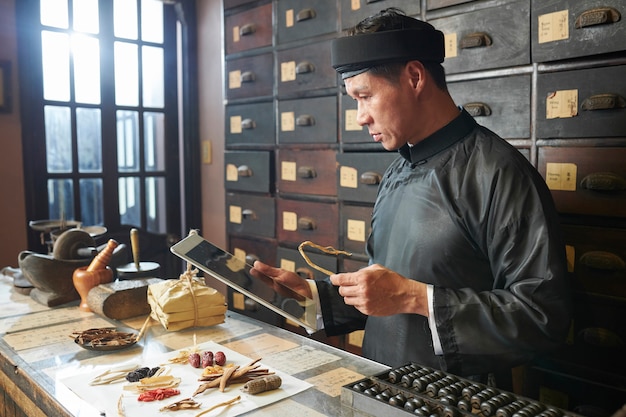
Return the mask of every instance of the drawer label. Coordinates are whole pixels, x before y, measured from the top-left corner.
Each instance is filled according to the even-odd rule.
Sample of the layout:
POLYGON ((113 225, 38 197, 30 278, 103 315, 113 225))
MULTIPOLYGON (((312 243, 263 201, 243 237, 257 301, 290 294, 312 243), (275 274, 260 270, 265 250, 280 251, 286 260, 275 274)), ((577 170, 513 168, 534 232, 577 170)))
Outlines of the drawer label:
POLYGON ((233 302, 233 308, 234 308, 238 310, 245 310, 245 299, 244 295, 238 292, 233 292, 232 296, 233 302))
POLYGON ((546 163, 546 184, 550 190, 575 191, 576 187, 577 166, 572 163, 546 163))
POLYGON ((246 261, 246 251, 240 248, 234 248, 234 250, 233 254, 235 257, 236 258, 244 262, 246 261))
POLYGON ((240 42, 240 27, 238 26, 234 26, 233 29, 233 42, 236 43, 240 42))
POLYGON ((230 72, 229 73, 229 78, 228 83, 229 89, 236 89, 241 88, 241 71, 239 70, 235 70, 230 72))
POLYGON ((298 227, 298 221, 297 214, 293 212, 283 212, 283 230, 290 231, 296 231, 298 227))
POLYGON ((362 330, 358 330, 348 334, 348 343, 353 346, 360 347, 362 347, 364 336, 364 331, 362 330))
POLYGON ((296 162, 282 161, 281 164, 281 180, 286 181, 296 181, 297 177, 297 166, 296 162))
POLYGON ((361 242, 365 242, 365 222, 360 220, 348 219, 347 222, 347 236, 349 240, 354 241, 361 242))
POLYGON ((577 88, 572 90, 561 90, 548 93, 546 100, 546 119, 565 118, 570 118, 578 115, 578 92, 577 88))
POLYGON ((360 0, 351 0, 351 10, 359 10, 361 8, 361 4, 360 0))
POLYGON ((293 112, 285 112, 281 113, 281 131, 285 132, 294 131, 295 131, 295 113, 293 112))
POLYGON ((231 205, 230 207, 229 205, 229 219, 231 223, 240 224, 242 223, 242 208, 239 206, 235 206, 231 205))
POLYGON ((294 10, 292 9, 290 9, 286 11, 285 16, 285 25, 287 28, 295 26, 294 25, 294 10))
POLYGON ((238 115, 236 116, 231 116, 230 119, 230 133, 233 134, 241 134, 242 132, 242 116, 238 115))
POLYGON ((296 271, 295 266, 296 265, 294 261, 287 259, 281 258, 280 263, 280 268, 291 272, 295 272, 296 271))
POLYGON ((450 33, 444 34, 445 54, 445 58, 450 58, 457 57, 458 53, 457 48, 457 33, 450 33))
POLYGON ((547 14, 541 15, 538 18, 538 44, 544 43, 567 39, 569 38, 568 9, 547 14))
POLYGON ((359 131, 363 130, 363 127, 358 124, 357 119, 357 115, 358 111, 355 109, 347 109, 345 112, 345 130, 348 131, 359 131))
POLYGON ((232 164, 227 164, 226 167, 226 181, 233 182, 237 182, 238 180, 238 170, 236 165, 232 164))
POLYGON ((341 166, 340 171, 340 186, 346 188, 358 188, 358 172, 355 168, 346 166, 341 166))
POLYGON ((566 256, 567 268, 568 272, 573 273, 575 270, 575 247, 570 245, 566 245, 566 256))
POLYGON ((282 62, 281 65, 281 82, 286 82, 295 81, 296 79, 296 62, 294 61, 290 61, 288 62, 282 62))

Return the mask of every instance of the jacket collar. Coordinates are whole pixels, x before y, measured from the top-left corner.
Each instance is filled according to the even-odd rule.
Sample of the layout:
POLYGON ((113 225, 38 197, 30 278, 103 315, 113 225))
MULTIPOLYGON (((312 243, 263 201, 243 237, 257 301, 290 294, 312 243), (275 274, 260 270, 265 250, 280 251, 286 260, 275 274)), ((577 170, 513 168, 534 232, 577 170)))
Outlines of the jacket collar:
POLYGON ((399 149, 399 153, 409 162, 413 164, 420 164, 467 136, 477 125, 472 116, 463 109, 458 116, 442 128, 413 146, 406 144, 399 149))

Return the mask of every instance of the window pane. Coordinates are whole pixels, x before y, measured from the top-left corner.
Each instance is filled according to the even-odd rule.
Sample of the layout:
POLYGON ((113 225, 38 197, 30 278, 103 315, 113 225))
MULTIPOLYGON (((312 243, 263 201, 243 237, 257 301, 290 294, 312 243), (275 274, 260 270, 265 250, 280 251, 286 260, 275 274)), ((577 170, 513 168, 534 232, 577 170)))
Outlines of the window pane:
POLYGON ((142 68, 143 102, 143 107, 151 107, 164 108, 164 69, 163 48, 143 46, 142 49, 142 68))
POLYGON ((119 206, 120 220, 121 224, 131 225, 141 227, 141 216, 139 182, 139 178, 135 177, 125 177, 123 178, 119 178, 118 187, 119 185, 119 206))
POLYGON ((78 151, 78 166, 79 172, 84 172, 93 173, 102 172, 102 152, 101 129, 101 113, 100 109, 81 108, 76 108, 77 147, 78 151))
POLYGON ((46 145, 47 171, 50 173, 67 173, 72 172, 72 152, 71 129, 71 116, 69 107, 48 106, 44 106, 45 139, 46 145))
POLYGON ((100 104, 101 99, 100 94, 100 56, 99 39, 83 35, 75 35, 72 37, 73 47, 74 79, 75 85, 75 98, 76 102, 95 104, 100 104))
POLYGON ((72 181, 69 179, 48 179, 48 210, 50 219, 56 219, 75 220, 73 204, 73 194, 72 181))
POLYGON ((83 225, 104 225, 102 179, 98 178, 93 179, 79 179, 81 210, 81 220, 83 225))
POLYGON ((130 39, 137 39, 138 35, 137 20, 137 0, 114 0, 114 34, 116 37, 130 39))
POLYGON ((146 178, 146 195, 147 229, 148 231, 158 233, 164 233, 167 231, 166 224, 166 212, 165 179, 161 177, 153 177, 149 178, 146 178))
POLYGON ((42 25, 66 29, 69 27, 68 20, 68 7, 67 0, 40 0, 40 20, 42 25))
POLYGON ((115 42, 114 49, 115 84, 116 104, 119 105, 138 106, 139 102, 138 57, 138 49, 137 45, 123 42, 115 42))
POLYGON ((139 136, 138 113, 134 111, 127 111, 121 110, 117 112, 117 141, 118 163, 118 170, 121 172, 135 172, 139 171, 139 136))
POLYGON ((99 21, 98 0, 73 0, 73 28, 77 31, 95 34, 99 33, 99 21))
POLYGON ((144 162, 146 171, 160 171, 165 170, 165 155, 164 114, 162 113, 154 113, 146 112, 144 115, 144 162))
POLYGON ((150 42, 161 43, 163 42, 163 2, 155 0, 142 0, 141 7, 141 26, 142 40, 150 42))
POLYGON ((70 51, 69 46, 69 38, 67 34, 46 31, 42 31, 42 66, 44 99, 48 100, 65 101, 69 101, 70 97, 69 55, 70 51))

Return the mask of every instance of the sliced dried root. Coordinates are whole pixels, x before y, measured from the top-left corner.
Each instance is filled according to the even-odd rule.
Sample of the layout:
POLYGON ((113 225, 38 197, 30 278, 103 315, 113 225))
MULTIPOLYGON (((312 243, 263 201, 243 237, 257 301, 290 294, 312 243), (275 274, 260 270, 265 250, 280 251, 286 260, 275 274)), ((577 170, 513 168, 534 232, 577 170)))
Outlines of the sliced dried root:
POLYGON ((242 398, 239 396, 237 396, 231 399, 215 405, 197 414, 195 417, 199 417, 217 408, 231 405, 236 402, 240 400, 242 398))
POLYGON ((181 382, 181 378, 170 376, 172 375, 160 375, 156 376, 144 378, 137 382, 127 384, 124 386, 124 390, 137 392, 139 393, 159 388, 174 388, 178 386, 181 382))
POLYGON ((197 402, 191 398, 185 398, 185 399, 169 404, 159 409, 159 411, 176 411, 190 409, 196 409, 200 407, 201 403, 197 402))
POLYGON ((298 246, 298 250, 300 254, 309 266, 329 276, 336 273, 319 266, 311 261, 304 251, 304 246, 310 246, 315 248, 327 254, 335 255, 339 255, 352 256, 352 253, 341 250, 336 249, 331 246, 324 247, 320 245, 314 243, 310 241, 304 241, 298 246))
POLYGON ((200 385, 193 395, 194 397, 210 388, 219 388, 222 393, 228 385, 236 383, 244 383, 256 377, 271 375, 268 369, 259 369, 259 365, 257 363, 261 358, 255 360, 243 367, 235 366, 231 368, 225 368, 223 373, 220 374, 204 375, 199 379, 202 381, 209 381, 200 385))

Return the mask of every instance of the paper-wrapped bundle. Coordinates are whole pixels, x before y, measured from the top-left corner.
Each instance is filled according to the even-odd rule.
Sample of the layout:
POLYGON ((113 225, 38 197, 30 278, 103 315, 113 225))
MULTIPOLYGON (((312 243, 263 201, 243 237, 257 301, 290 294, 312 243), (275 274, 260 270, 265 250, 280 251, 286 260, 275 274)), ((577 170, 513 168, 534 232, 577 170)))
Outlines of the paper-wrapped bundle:
POLYGON ((194 276, 197 271, 188 269, 178 280, 168 280, 155 284, 149 285, 147 298, 151 308, 151 317, 161 323, 166 330, 175 331, 191 327, 200 327, 216 325, 224 322, 227 308, 224 296, 213 288, 207 286, 202 278, 194 276))

